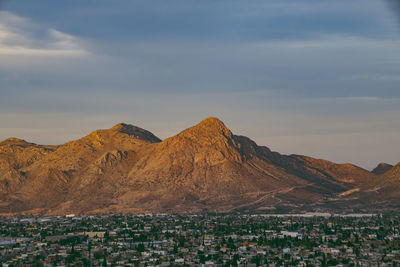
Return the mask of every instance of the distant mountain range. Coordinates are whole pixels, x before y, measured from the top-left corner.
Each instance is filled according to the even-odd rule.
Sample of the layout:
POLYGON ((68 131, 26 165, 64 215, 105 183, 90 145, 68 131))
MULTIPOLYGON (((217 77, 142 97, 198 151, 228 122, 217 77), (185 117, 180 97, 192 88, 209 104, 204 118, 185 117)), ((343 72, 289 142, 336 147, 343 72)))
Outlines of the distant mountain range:
POLYGON ((241 211, 245 212, 330 211, 354 212, 359 211, 387 211, 398 210, 400 205, 400 165, 380 164, 371 172, 351 164, 338 164, 325 160, 298 155, 283 155, 257 144, 247 137, 234 135, 218 118, 207 118, 195 126, 185 130, 175 136, 162 141, 150 132, 135 126, 121 123, 107 130, 97 130, 82 138, 59 146, 36 145, 13 137, 0 143, 0 213, 42 213, 49 214, 127 212, 171 212, 194 213, 205 211, 218 212, 241 211))

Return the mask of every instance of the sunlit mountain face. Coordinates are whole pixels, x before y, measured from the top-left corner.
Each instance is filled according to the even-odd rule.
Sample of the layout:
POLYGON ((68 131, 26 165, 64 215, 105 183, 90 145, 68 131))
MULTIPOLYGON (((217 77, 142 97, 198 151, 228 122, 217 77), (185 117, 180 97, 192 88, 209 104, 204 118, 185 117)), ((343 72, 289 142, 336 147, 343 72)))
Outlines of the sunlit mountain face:
POLYGON ((141 128, 123 123, 118 124, 109 129, 94 131, 85 137, 56 146, 37 145, 17 138, 10 138, 0 143, 0 212, 4 214, 29 213, 63 214, 68 213, 141 212, 162 212, 195 213, 205 210, 223 212, 240 211, 257 212, 267 210, 305 211, 318 210, 347 212, 380 210, 387 211, 398 209, 400 178, 398 165, 390 168, 385 164, 380 164, 373 173, 351 164, 338 164, 325 160, 299 155, 283 155, 264 146, 260 146, 247 137, 235 135, 219 119, 211 117, 203 120, 198 124, 164 140, 141 128))

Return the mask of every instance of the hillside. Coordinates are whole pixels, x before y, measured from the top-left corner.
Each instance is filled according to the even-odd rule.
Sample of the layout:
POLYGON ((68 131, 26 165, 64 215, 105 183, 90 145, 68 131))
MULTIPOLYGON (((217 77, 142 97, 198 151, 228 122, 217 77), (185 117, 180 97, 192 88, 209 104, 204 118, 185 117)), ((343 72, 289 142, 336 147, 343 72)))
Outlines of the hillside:
POLYGON ((40 146, 19 139, 11 138, 0 143, 0 213, 34 212, 59 214, 66 213, 131 212, 174 212, 225 211, 239 210, 256 211, 289 209, 294 210, 371 209, 370 204, 379 199, 380 203, 385 203, 386 193, 390 191, 388 203, 398 203, 399 192, 387 189, 381 191, 376 188, 387 188, 390 183, 397 183, 398 165, 380 176, 351 164, 338 164, 324 160, 298 155, 282 155, 263 146, 259 146, 248 137, 234 135, 218 118, 208 118, 174 136, 162 141, 153 134, 138 127, 122 123, 105 130, 97 130, 82 138, 59 146, 40 146))

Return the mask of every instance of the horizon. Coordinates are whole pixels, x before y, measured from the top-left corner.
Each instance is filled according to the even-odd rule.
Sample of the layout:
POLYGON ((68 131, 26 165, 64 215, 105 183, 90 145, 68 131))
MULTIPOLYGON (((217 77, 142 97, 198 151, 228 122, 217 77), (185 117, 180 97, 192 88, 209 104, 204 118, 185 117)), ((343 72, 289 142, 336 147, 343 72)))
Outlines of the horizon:
POLYGON ((0 1, 0 141, 14 136, 37 144, 57 145, 80 138, 97 129, 107 129, 121 121, 146 129, 164 140, 210 116, 219 117, 234 134, 247 136, 260 145, 283 154, 300 154, 341 163, 348 162, 369 170, 384 162, 394 165, 400 161, 400 126, 398 119, 400 112, 400 26, 398 1, 357 0, 353 2, 343 0, 322 2, 314 0, 288 1, 218 1, 172 0, 167 3, 159 0, 143 1, 80 1, 56 2, 48 0, 23 1, 0 1))

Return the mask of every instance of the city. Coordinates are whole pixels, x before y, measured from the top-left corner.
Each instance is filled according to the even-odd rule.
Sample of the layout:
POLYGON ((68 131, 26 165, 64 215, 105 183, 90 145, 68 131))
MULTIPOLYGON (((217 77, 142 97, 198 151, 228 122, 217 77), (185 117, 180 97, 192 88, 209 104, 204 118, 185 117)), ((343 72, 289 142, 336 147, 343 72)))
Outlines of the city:
POLYGON ((275 215, 263 214, 233 214, 207 214, 189 215, 155 214, 132 215, 128 214, 112 215, 71 215, 49 217, 29 216, 1 217, 0 242, 0 260, 3 266, 400 266, 400 216, 394 215, 355 214, 351 215, 334 215, 323 213, 275 215))

